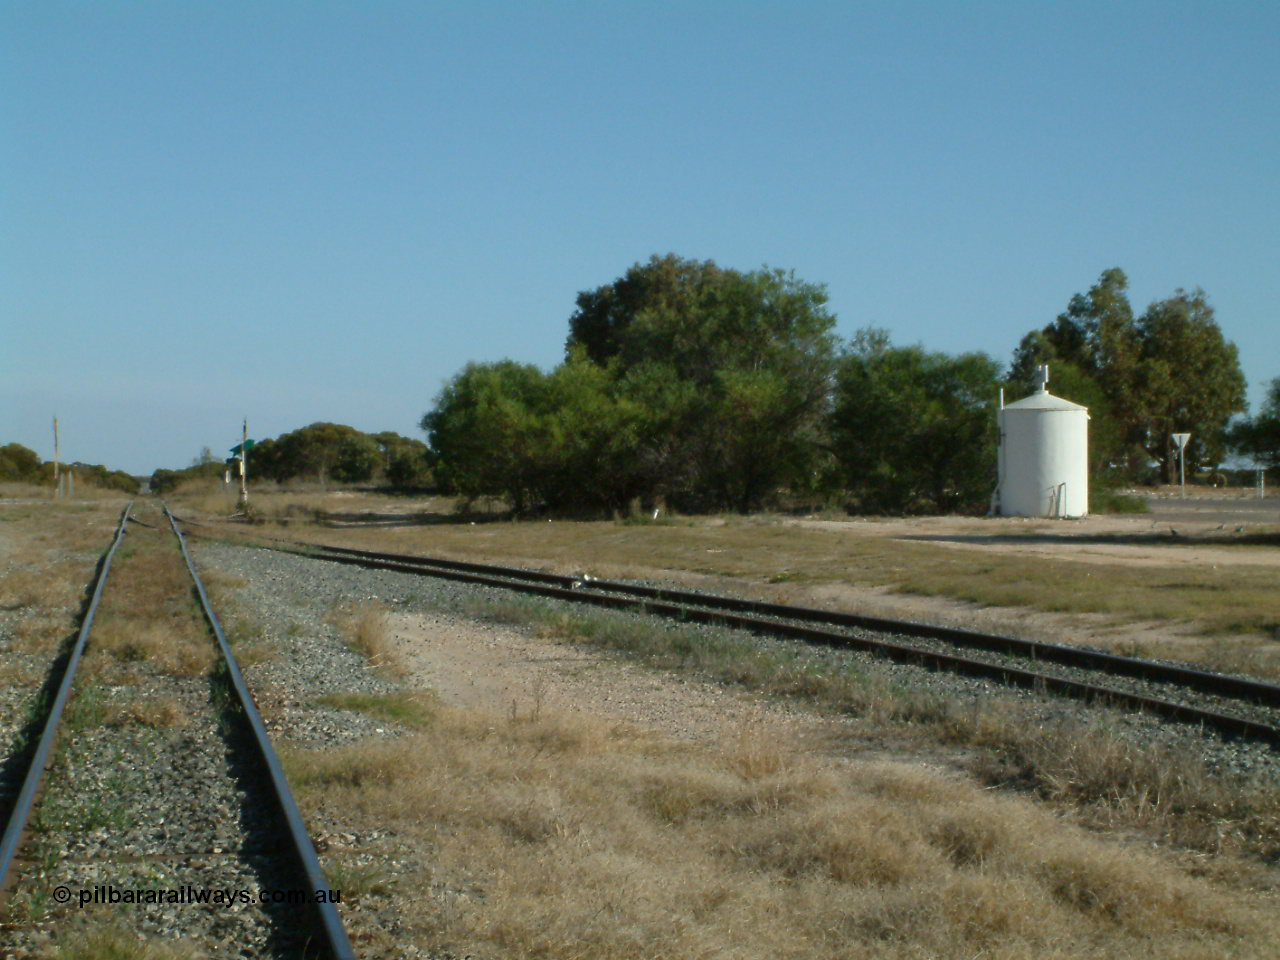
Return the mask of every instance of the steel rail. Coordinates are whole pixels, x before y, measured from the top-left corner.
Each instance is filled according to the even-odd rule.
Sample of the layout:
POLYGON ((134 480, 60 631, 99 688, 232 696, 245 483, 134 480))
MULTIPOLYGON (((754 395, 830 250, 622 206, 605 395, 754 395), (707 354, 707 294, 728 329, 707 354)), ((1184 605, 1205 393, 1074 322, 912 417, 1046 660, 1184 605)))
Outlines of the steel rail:
POLYGON ((479 563, 362 550, 328 545, 313 545, 327 552, 539 582, 576 590, 589 589, 743 613, 946 641, 960 646, 988 650, 1109 673, 1174 684, 1218 695, 1226 695, 1263 705, 1280 707, 1280 685, 1065 645, 978 632, 949 627, 784 604, 590 578, 568 576, 479 563))
POLYGON ((1245 718, 1095 684, 1091 684, 1017 668, 868 637, 861 637, 769 618, 708 609, 659 600, 635 598, 531 582, 520 582, 484 574, 345 555, 305 554, 311 558, 462 581, 545 596, 580 603, 662 615, 678 620, 719 625, 834 647, 852 648, 872 652, 901 663, 945 669, 961 674, 1111 705, 1144 710, 1175 720, 1203 724, 1226 734, 1261 739, 1280 744, 1280 728, 1245 718))
MULTIPOLYGON (((185 539, 167 505, 161 504, 177 539, 207 620, 217 639, 231 683, 252 733, 259 757, 268 774, 278 811, 287 826, 293 855, 311 891, 328 890, 328 882, 320 865, 304 821, 251 693, 245 681, 189 552, 185 539)), ((315 904, 315 928, 320 937, 322 956, 336 960, 354 960, 355 955, 335 906, 328 902, 315 904)))
MULTIPOLYGON (((869 637, 851 635, 795 622, 808 612, 828 623, 927 637, 971 637, 1023 646, 1019 652, 1028 649, 1078 651, 1071 648, 912 623, 776 604, 668 590, 482 564, 374 552, 269 538, 288 545, 327 551, 300 553, 309 558, 509 589, 579 603, 663 615, 674 619, 720 625, 835 647, 864 650, 903 663, 940 669, 1113 706, 1147 711, 1177 721, 1200 724, 1229 736, 1243 736, 1280 744, 1280 727, 1212 710, 1084 682, 869 637), (779 612, 783 620, 733 612, 730 606, 779 612), (722 609, 708 609, 717 601, 722 609)), ((1170 667, 1172 674, 1217 677, 1200 671, 1170 667)), ((1249 688, 1272 688, 1269 684, 1223 677, 1249 688)), ((1132 660, 1103 654, 1099 663, 1132 660)), ((1159 670, 1166 665, 1132 661, 1159 670)))
POLYGON ((90 598, 48 714, 39 740, 31 758, 0 841, 0 893, 8 886, 11 869, 50 761, 65 708, 70 698, 76 672, 83 654, 114 556, 126 533, 133 501, 129 501, 123 512, 111 544, 99 564, 90 598))

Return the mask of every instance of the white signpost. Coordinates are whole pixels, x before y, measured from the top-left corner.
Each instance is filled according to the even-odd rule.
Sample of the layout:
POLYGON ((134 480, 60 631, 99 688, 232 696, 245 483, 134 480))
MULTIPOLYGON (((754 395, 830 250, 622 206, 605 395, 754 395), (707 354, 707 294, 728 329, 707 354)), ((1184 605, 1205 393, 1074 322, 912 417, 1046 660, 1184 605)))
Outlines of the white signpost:
POLYGON ((1190 436, 1189 432, 1171 434, 1173 440, 1178 447, 1180 468, 1180 495, 1185 498, 1185 448, 1190 436))

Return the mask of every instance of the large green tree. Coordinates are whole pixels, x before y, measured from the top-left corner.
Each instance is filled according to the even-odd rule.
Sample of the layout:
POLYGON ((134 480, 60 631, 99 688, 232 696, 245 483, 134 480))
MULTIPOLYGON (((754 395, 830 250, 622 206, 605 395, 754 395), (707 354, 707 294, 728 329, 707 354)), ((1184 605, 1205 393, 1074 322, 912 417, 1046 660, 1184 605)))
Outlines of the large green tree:
POLYGON ((446 488, 469 498, 504 495, 519 514, 538 504, 545 468, 546 443, 542 412, 546 407, 547 376, 535 366, 505 360, 494 363, 470 363, 443 387, 432 410, 423 417, 420 424, 438 461, 437 477, 446 488))
MULTIPOLYGON (((250 483, 263 480, 285 483, 300 480, 354 484, 384 479, 390 483, 403 486, 421 486, 430 481, 428 450, 424 443, 389 432, 367 434, 347 425, 317 422, 274 438, 266 438, 256 443, 248 454, 250 483)), ((212 479, 221 476, 228 464, 215 458, 206 446, 190 467, 180 470, 159 469, 152 477, 152 487, 158 491, 172 490, 187 481, 212 479)))
POLYGON ((249 453, 249 474, 251 479, 261 478, 283 482, 301 479, 325 482, 360 483, 373 479, 380 467, 381 448, 376 438, 347 425, 325 422, 317 422, 304 427, 258 443, 249 453))
POLYGON ((40 473, 41 459, 35 452, 18 443, 10 443, 0 447, 0 481, 22 481, 34 483, 41 481, 40 473))
POLYGON ((438 478, 449 488, 468 497, 504 496, 518 514, 544 507, 567 512, 594 512, 624 509, 631 498, 645 496, 651 476, 639 452, 640 439, 650 420, 640 405, 625 396, 608 370, 577 352, 550 374, 510 361, 469 365, 448 383, 422 422, 438 463, 438 478))
POLYGON ((832 447, 847 486, 860 510, 894 513, 976 511, 987 509, 995 482, 995 402, 1001 380, 1001 364, 983 353, 968 353, 955 356, 927 351, 921 346, 893 347, 885 330, 867 329, 859 331, 839 365, 831 424, 832 447))
POLYGON ((373 437, 359 431, 338 441, 330 473, 334 479, 344 483, 364 483, 370 481, 380 466, 381 451, 377 442, 373 437))
POLYGON ((1055 392, 1090 407, 1094 467, 1114 465, 1129 476, 1135 476, 1153 458, 1168 481, 1174 461, 1170 435, 1184 430, 1193 433, 1187 455, 1190 463, 1215 464, 1224 452, 1225 428, 1231 416, 1244 408, 1244 383, 1235 346, 1225 340, 1203 291, 1178 291, 1171 297, 1153 303, 1136 319, 1128 299, 1128 281, 1122 269, 1112 268, 1085 294, 1078 294, 1051 324, 1024 337, 1014 355, 1011 379, 1029 386, 1035 365, 1050 363, 1055 392))
POLYGON ((581 350, 589 360, 608 367, 624 395, 649 411, 652 429, 639 428, 637 455, 651 472, 651 489, 686 505, 753 509, 778 486, 799 481, 807 473, 830 390, 836 344, 825 288, 798 280, 791 272, 766 269, 745 273, 669 254, 632 267, 613 283, 580 294, 570 324, 567 351, 581 350))
POLYGON ((1146 426, 1146 451, 1162 465, 1166 482, 1171 482, 1177 454, 1171 439, 1172 432, 1191 431, 1192 437, 1185 454, 1189 464, 1216 466, 1226 454, 1226 428, 1233 415, 1246 410, 1246 382, 1240 367, 1236 345, 1225 340, 1203 291, 1198 289, 1189 293, 1179 289, 1174 296, 1150 305, 1137 324, 1141 353, 1136 377, 1146 426))
POLYGON ((432 479, 430 448, 422 441, 405 437, 389 430, 371 436, 378 446, 379 456, 378 469, 388 482, 399 487, 423 487, 429 485, 432 479))

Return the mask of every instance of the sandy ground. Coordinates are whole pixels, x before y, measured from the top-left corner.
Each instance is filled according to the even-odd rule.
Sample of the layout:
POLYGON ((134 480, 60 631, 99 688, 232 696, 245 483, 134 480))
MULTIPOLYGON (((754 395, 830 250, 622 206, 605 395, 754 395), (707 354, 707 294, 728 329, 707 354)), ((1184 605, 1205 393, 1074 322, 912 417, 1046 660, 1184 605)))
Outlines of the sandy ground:
POLYGON ((714 740, 750 725, 764 723, 786 731, 789 738, 828 729, 829 721, 789 706, 672 673, 649 670, 580 645, 543 640, 514 629, 448 617, 399 614, 393 617, 392 628, 400 654, 410 668, 409 685, 433 690, 446 705, 504 716, 527 716, 536 712, 592 716, 647 729, 674 740, 714 740))
POLYGON ((1151 514, 1095 516, 1063 521, 1013 518, 937 517, 838 520, 796 519, 786 522, 804 528, 848 531, 854 535, 921 541, 956 547, 1082 562, 1120 563, 1165 566, 1173 563, 1280 566, 1280 550, 1268 547, 1252 549, 1231 542, 1255 534, 1280 530, 1280 500, 1187 498, 1150 498, 1151 514), (1170 552, 1171 545, 1178 548, 1176 555, 1170 552))
POLYGON ((449 617, 398 614, 392 616, 392 628, 400 655, 409 668, 408 686, 433 691, 444 704, 501 718, 530 718, 538 714, 589 717, 646 733, 660 740, 732 745, 758 739, 775 748, 818 755, 842 766, 864 762, 891 763, 921 767, 949 778, 971 779, 968 767, 974 753, 967 748, 886 736, 883 731, 874 737, 854 733, 855 720, 824 716, 780 700, 769 699, 674 672, 648 669, 583 645, 539 639, 515 629, 449 617))

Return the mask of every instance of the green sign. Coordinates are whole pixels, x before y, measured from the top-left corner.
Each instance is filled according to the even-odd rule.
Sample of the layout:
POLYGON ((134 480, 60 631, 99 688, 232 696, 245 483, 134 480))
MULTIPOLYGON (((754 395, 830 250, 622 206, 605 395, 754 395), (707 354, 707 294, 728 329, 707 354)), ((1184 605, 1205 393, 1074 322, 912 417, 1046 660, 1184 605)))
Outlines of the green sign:
POLYGON ((243 447, 247 450, 251 450, 255 445, 256 441, 252 439, 248 439, 243 445, 238 444, 231 448, 230 451, 233 455, 239 456, 243 447))

